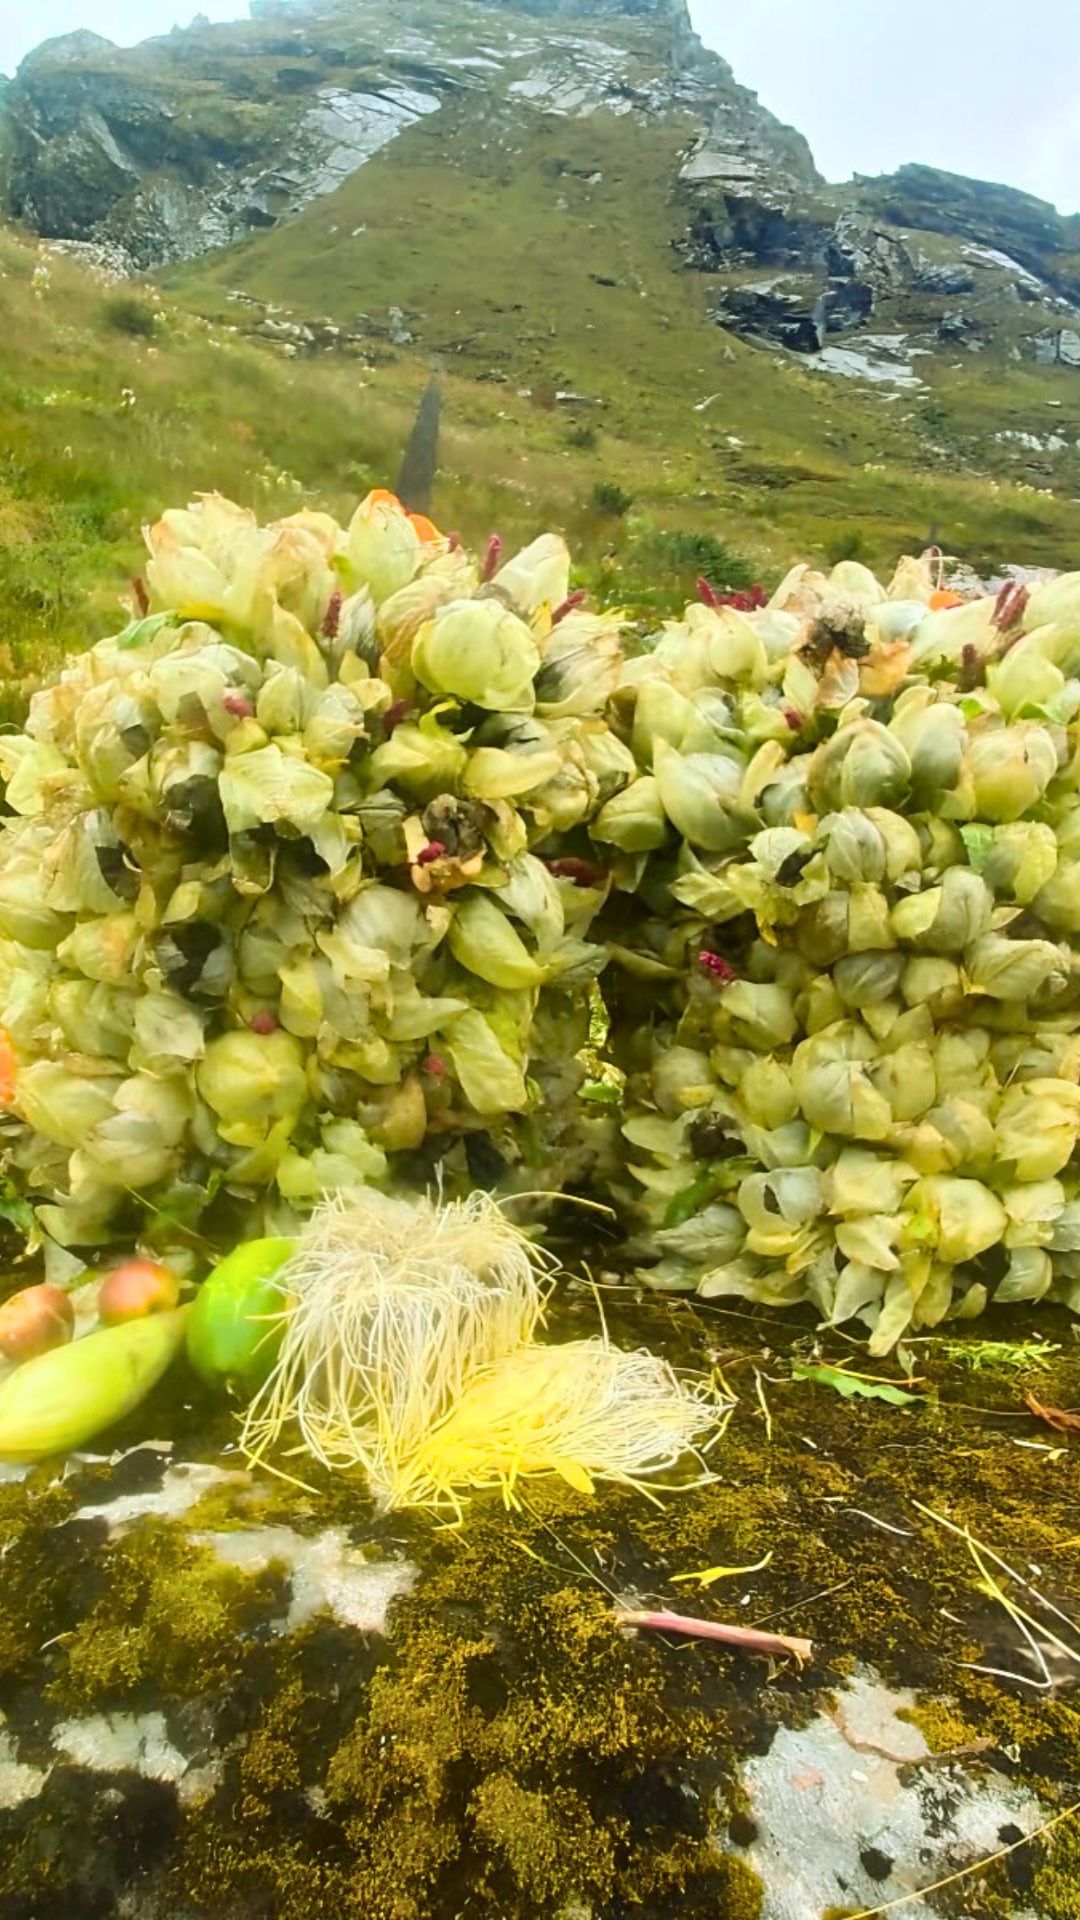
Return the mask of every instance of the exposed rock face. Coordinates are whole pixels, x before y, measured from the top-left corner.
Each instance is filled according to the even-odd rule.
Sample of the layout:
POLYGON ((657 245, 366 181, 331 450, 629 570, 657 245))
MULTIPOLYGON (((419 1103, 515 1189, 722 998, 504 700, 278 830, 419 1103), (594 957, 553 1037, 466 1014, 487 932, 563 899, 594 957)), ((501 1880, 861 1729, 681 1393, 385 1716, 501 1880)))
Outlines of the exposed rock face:
MULTIPOLYGON (((703 49, 681 0, 398 0, 391 13, 377 0, 255 0, 251 21, 212 29, 205 22, 126 51, 87 31, 44 43, 0 95, 0 206, 46 237, 93 245, 135 271, 201 256, 283 223, 337 187, 428 116, 444 116, 446 167, 454 169, 460 141, 493 154, 537 122, 615 116, 626 125, 627 153, 643 127, 668 126, 680 150, 655 181, 655 198, 671 213, 672 265, 704 276, 707 309, 723 328, 789 352, 828 357, 830 340, 867 331, 901 342, 895 365, 918 353, 997 350, 1014 358, 1075 369, 1080 363, 1080 225, 1030 195, 916 165, 837 189, 822 181, 805 138, 769 113, 720 56, 703 49)), ((820 361, 826 371, 860 367, 859 353, 820 361)))
POLYGON ((695 199, 691 217, 702 265, 733 249, 747 259, 785 265, 813 245, 821 226, 793 209, 795 194, 820 185, 806 141, 774 119, 693 34, 684 0, 521 0, 511 9, 497 0, 463 0, 435 24, 431 10, 402 5, 390 16, 373 2, 344 8, 334 0, 255 0, 252 23, 220 28, 196 27, 125 51, 88 32, 46 43, 24 63, 2 106, 10 155, 0 187, 8 211, 45 236, 125 246, 136 269, 195 256, 284 219, 334 187, 418 118, 472 93, 482 114, 491 93, 521 112, 679 116, 688 126, 682 182, 695 199))
POLYGON ((911 163, 891 176, 858 181, 864 198, 890 224, 963 237, 1004 252, 1032 274, 1080 298, 1080 265, 1075 256, 1080 247, 1080 217, 1064 219, 1051 204, 1012 188, 973 180, 926 166, 911 163))
POLYGON ((409 124, 440 106, 439 94, 416 79, 407 59, 355 78, 350 86, 329 83, 333 51, 317 52, 302 41, 298 68, 280 65, 293 42, 261 44, 256 62, 249 46, 217 49, 208 29, 205 49, 180 34, 122 53, 94 34, 77 34, 45 45, 24 64, 3 102, 10 149, 5 195, 11 212, 46 237, 91 240, 125 249, 135 269, 199 255, 297 212, 309 199, 328 192, 409 124))
POLYGON ((22 64, 22 72, 29 72, 39 65, 59 65, 114 50, 114 44, 105 37, 87 29, 81 29, 48 39, 27 55, 22 64))

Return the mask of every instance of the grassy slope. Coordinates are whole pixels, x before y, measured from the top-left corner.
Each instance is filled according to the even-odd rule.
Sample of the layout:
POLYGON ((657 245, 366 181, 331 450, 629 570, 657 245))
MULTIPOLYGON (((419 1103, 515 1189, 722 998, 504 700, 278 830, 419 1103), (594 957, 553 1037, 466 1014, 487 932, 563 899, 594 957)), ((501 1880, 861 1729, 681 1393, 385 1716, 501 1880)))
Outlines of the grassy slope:
MULTIPOLYGON (((479 127, 468 99, 413 128, 328 199, 312 204, 297 220, 178 276, 177 289, 211 312, 227 313, 226 290, 238 287, 304 315, 325 314, 345 323, 400 305, 416 330, 419 356, 473 374, 504 370, 512 384, 568 386, 601 402, 604 471, 627 486, 644 510, 671 520, 708 524, 763 565, 802 550, 821 553, 858 523, 869 559, 885 564, 937 525, 944 541, 979 565, 1017 558, 1062 564, 1077 544, 1078 517, 1072 505, 990 483, 979 469, 997 426, 1064 430, 1075 407, 1069 370, 1016 365, 1001 354, 965 355, 934 365, 927 393, 889 401, 879 390, 805 371, 789 359, 746 346, 704 323, 709 279, 678 270, 672 245, 686 216, 668 191, 685 128, 600 113, 581 121, 511 111, 479 127), (695 404, 717 394, 704 414, 695 404), (1064 397, 1065 413, 1046 409, 1064 397)), ((986 315, 995 327, 1012 316, 1005 306, 986 315)), ((507 457, 493 442, 487 456, 498 469, 507 457)), ((1003 476, 1014 462, 1002 451, 993 464, 1003 476)), ((504 443, 518 431, 502 422, 504 443)), ((883 331, 903 316, 885 315, 883 331)))
MULTIPOLYGON (((705 529, 767 578, 797 553, 819 558, 851 545, 882 567, 937 529, 945 544, 982 567, 1005 560, 1067 565, 1078 557, 1077 504, 986 477, 984 450, 996 425, 1067 430, 1075 374, 964 354, 934 370, 929 393, 894 399, 734 341, 704 322, 708 280, 676 269, 672 244, 684 216, 667 192, 683 128, 602 114, 577 122, 520 111, 478 126, 467 99, 413 128, 332 196, 250 244, 169 276, 155 341, 131 340, 109 324, 110 294, 71 262, 49 255, 49 287, 38 297, 30 284, 38 253, 23 237, 0 231, 0 653, 8 713, 18 711, 19 683, 115 620, 116 597, 139 560, 139 522, 198 490, 216 486, 269 515, 309 498, 341 512, 371 483, 392 478, 418 397, 434 363, 444 369, 445 409, 437 516, 477 542, 496 524, 509 541, 557 524, 571 536, 586 582, 640 606, 664 607, 692 588, 699 557, 659 551, 657 533, 705 529), (379 353, 375 369, 335 351, 294 359, 244 336, 251 312, 225 296, 238 286, 306 317, 325 313, 347 322, 402 306, 418 338, 414 349, 379 353), (616 480, 634 500, 623 520, 594 512, 589 499, 597 480, 616 480), (556 385, 584 393, 598 404, 574 415, 549 402, 556 385)), ((723 572, 722 554, 704 562, 715 578, 723 572)))

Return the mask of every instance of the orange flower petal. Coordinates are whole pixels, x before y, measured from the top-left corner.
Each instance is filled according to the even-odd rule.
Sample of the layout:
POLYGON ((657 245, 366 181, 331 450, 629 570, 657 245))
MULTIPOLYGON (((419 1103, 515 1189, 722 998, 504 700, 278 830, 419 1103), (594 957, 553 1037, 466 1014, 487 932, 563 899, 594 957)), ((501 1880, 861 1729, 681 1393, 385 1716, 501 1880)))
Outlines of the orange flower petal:
POLYGON ((965 596, 952 590, 946 589, 937 589, 930 595, 929 605, 931 610, 942 610, 965 604, 965 596))
POLYGON ((432 521, 426 515, 411 513, 408 516, 422 543, 427 544, 439 542, 443 537, 432 521))
POLYGON ((15 1097, 15 1057, 14 1050, 10 1037, 4 1029, 0 1028, 0 1109, 11 1106, 15 1097))

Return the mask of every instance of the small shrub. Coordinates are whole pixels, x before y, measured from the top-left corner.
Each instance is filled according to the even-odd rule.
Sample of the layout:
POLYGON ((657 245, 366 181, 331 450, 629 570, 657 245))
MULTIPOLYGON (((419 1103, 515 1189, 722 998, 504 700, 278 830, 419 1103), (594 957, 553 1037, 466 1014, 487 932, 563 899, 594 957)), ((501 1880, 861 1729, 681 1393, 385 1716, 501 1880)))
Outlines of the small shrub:
POLYGON ((633 496, 616 482, 609 480, 601 480, 596 483, 591 491, 590 502, 594 511, 602 515, 621 518, 625 516, 633 504, 633 496))
POLYGON ((859 528, 852 527, 839 530, 825 542, 824 548, 826 560, 831 567, 845 561, 865 561, 868 549, 865 536, 859 528))
POLYGON ((156 337, 157 311, 150 301, 136 294, 118 293, 107 299, 104 308, 104 320, 107 327, 132 338, 148 340, 156 337))
POLYGON ((641 558, 658 572, 690 580, 702 575, 717 589, 736 589, 749 587, 753 582, 753 570, 745 559, 730 549, 719 539, 708 532, 654 528, 648 531, 637 545, 641 558))
POLYGON ((566 436, 567 444, 576 449, 586 451, 593 450, 597 445, 597 433, 595 427, 587 422, 575 422, 570 427, 566 436))

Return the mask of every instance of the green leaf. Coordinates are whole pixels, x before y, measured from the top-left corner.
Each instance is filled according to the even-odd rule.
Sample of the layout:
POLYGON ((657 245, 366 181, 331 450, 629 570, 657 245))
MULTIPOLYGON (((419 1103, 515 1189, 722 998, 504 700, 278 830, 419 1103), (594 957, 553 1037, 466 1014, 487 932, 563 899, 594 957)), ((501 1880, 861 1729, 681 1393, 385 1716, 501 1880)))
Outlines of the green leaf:
POLYGON ((4 1180, 0 1182, 0 1218, 6 1221, 29 1241, 35 1232, 35 1217, 30 1203, 24 1199, 20 1198, 8 1181, 4 1180))
POLYGON ((960 834, 967 851, 969 864, 976 873, 981 873, 993 845, 994 835, 993 828, 983 823, 976 822, 960 826, 960 834))
POLYGON ((604 1081, 590 1081, 584 1083, 579 1090, 578 1096, 581 1101, 590 1104, 616 1107, 621 1105, 623 1096, 621 1088, 616 1084, 604 1081))
POLYGON ((752 1170, 752 1163, 741 1156, 710 1168, 696 1177, 692 1183, 675 1195, 667 1207, 662 1223, 664 1230, 683 1225, 719 1194, 729 1190, 746 1173, 752 1170))
POLYGON ((795 1362, 792 1366, 792 1378, 799 1380, 807 1380, 830 1388, 846 1400, 857 1397, 880 1400, 895 1406, 921 1404, 920 1396, 905 1390, 893 1383, 849 1372, 842 1368, 824 1364, 811 1365, 795 1362))
POLYGON ((177 624, 178 617, 175 611, 167 611, 131 622, 117 637, 114 644, 118 647, 126 650, 141 647, 151 642, 164 627, 177 624))

